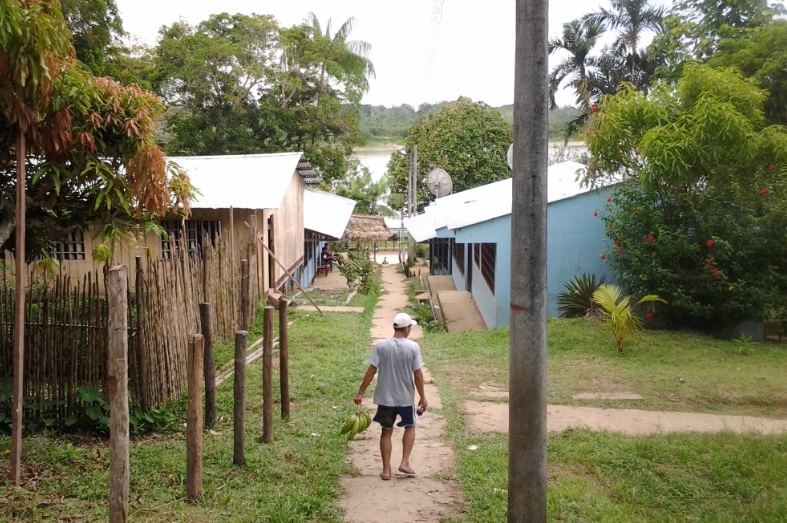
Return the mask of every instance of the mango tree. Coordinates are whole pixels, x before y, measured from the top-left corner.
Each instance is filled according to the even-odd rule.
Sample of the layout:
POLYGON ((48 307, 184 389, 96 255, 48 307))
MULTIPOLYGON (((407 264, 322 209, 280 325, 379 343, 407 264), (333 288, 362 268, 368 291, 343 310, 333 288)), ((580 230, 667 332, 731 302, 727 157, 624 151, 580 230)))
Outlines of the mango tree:
POLYGON ((135 87, 122 87, 107 78, 96 78, 77 67, 69 32, 57 2, 2 0, 0 6, 0 183, 0 247, 10 248, 7 242, 13 232, 15 239, 16 278, 14 372, 11 473, 16 484, 20 481, 22 410, 22 371, 24 367, 24 303, 27 218, 29 211, 32 236, 43 243, 50 233, 96 222, 144 223, 176 208, 188 212, 188 196, 194 191, 184 174, 167 177, 163 152, 155 143, 155 120, 164 108, 156 97, 135 87))

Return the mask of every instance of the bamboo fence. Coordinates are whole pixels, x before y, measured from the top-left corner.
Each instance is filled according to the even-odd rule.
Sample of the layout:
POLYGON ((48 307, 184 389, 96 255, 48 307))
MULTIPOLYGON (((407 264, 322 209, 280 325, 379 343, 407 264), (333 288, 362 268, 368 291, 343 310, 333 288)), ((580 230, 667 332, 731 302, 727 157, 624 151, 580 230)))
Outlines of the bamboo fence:
MULTIPOLYGON (((188 253, 183 245, 169 260, 137 258, 137 267, 129 267, 129 273, 136 271, 136 287, 129 287, 129 384, 132 404, 150 408, 186 393, 189 334, 201 332, 199 303, 211 302, 214 339, 232 340, 239 321, 240 305, 234 297, 239 297, 240 271, 229 264, 229 240, 220 237, 212 244, 208 241, 201 253, 188 253)), ((30 266, 26 303, 24 392, 27 417, 61 423, 79 412, 77 390, 84 385, 106 390, 107 356, 107 302, 103 284, 104 274, 96 270, 77 282, 63 274, 47 279, 30 266)), ((8 380, 13 374, 14 277, 0 262, 0 380, 8 380)), ((250 271, 249 291, 254 305, 258 299, 256 271, 250 271)), ((249 245, 245 247, 250 266, 256 267, 256 246, 249 245)), ((256 311, 252 306, 250 323, 256 311)))

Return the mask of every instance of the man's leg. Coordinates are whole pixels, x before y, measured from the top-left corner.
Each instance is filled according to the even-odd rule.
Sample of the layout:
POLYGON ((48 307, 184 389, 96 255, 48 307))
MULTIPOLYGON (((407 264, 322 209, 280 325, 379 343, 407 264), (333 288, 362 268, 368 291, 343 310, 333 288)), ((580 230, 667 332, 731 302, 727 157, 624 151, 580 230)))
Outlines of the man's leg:
POLYGON ((380 439, 380 449, 383 466, 383 475, 389 477, 391 476, 391 466, 390 462, 392 450, 392 437, 393 429, 382 428, 382 431, 380 439))
POLYGON ((402 440, 403 448, 402 458, 400 466, 400 470, 404 469, 411 470, 409 458, 414 445, 416 433, 416 429, 415 425, 405 427, 402 440))

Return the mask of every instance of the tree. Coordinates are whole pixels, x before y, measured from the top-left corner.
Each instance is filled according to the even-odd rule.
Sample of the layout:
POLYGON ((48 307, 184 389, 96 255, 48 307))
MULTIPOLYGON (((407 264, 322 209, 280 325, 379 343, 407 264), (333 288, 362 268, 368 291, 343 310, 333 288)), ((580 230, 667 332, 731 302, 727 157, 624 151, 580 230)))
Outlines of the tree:
POLYGON ((604 32, 602 25, 591 22, 583 24, 578 19, 563 25, 563 37, 550 39, 548 45, 550 55, 561 50, 569 53, 566 58, 553 68, 549 78, 550 104, 553 109, 557 107, 554 96, 564 81, 568 80, 568 86, 575 91, 577 104, 584 113, 588 112, 591 106, 592 97, 591 70, 597 65, 597 58, 590 56, 593 49, 604 32))
POLYGON ((68 29, 56 2, 5 1, 0 4, 0 105, 0 246, 4 248, 11 232, 15 232, 14 247, 16 258, 14 331, 11 477, 16 484, 20 483, 22 431, 26 270, 27 199, 31 201, 31 212, 41 212, 49 219, 61 219, 75 225, 89 223, 91 217, 121 215, 142 219, 169 211, 171 196, 184 197, 179 203, 187 208, 190 185, 180 176, 173 177, 181 191, 173 191, 165 175, 163 153, 155 144, 156 97, 135 88, 123 88, 107 79, 96 78, 76 66, 68 29))
POLYGON ((328 183, 342 177, 348 170, 347 162, 354 146, 363 142, 358 127, 358 102, 368 83, 365 76, 371 70, 371 63, 354 51, 356 44, 346 39, 352 24, 347 22, 336 35, 323 34, 316 21, 281 30, 272 16, 230 14, 215 15, 194 27, 182 22, 164 28, 157 51, 160 76, 154 84, 157 90, 168 103, 167 127, 172 136, 166 145, 167 152, 179 154, 228 154, 303 151, 328 183))
MULTIPOLYGON (((461 97, 456 101, 444 105, 439 112, 419 118, 412 126, 405 142, 408 151, 417 144, 419 182, 433 168, 439 167, 447 171, 452 177, 454 191, 457 192, 509 177, 510 173, 506 161, 506 153, 512 141, 512 129, 497 110, 479 102, 474 102, 468 98, 461 97)), ((392 184, 392 193, 406 193, 408 168, 406 157, 397 153, 392 155, 387 172, 392 184)), ((420 202, 430 198, 423 186, 418 188, 420 202)))
POLYGON ((367 215, 378 215, 395 218, 396 214, 387 204, 389 192, 388 178, 384 176, 376 182, 372 180, 371 171, 365 167, 361 167, 357 158, 353 157, 350 163, 351 169, 347 176, 336 184, 333 192, 337 195, 352 199, 356 201, 355 213, 367 215))
POLYGON ((91 73, 97 76, 108 76, 108 62, 116 58, 121 52, 121 39, 125 33, 115 0, 60 0, 60 4, 63 15, 72 34, 72 39, 78 61, 79 59, 91 73))
POLYGON ((0 143, 3 159, 0 169, 0 247, 9 249, 14 226, 13 213, 16 169, 14 140, 18 129, 25 135, 27 146, 27 220, 28 248, 30 255, 45 252, 49 242, 60 239, 69 231, 98 223, 140 223, 179 207, 187 210, 188 198, 193 189, 181 175, 167 177, 163 152, 156 144, 156 120, 164 110, 159 98, 135 86, 123 87, 106 78, 97 78, 76 66, 68 33, 58 12, 39 3, 11 2, 7 14, 13 26, 18 22, 23 28, 25 16, 41 25, 1 33, 0 49, 0 112, 4 118, 0 127, 0 143), (56 38, 64 39, 60 47, 56 47, 56 38), (49 64, 42 71, 39 64, 49 64))
POLYGON ((613 45, 614 53, 625 57, 628 73, 627 80, 641 89, 646 88, 649 79, 643 73, 645 69, 643 65, 645 57, 642 53, 640 44, 646 31, 663 32, 663 7, 655 8, 649 5, 649 0, 611 0, 611 9, 601 9, 584 17, 585 23, 606 26, 610 29, 619 31, 619 35, 613 45))
POLYGON ((248 15, 222 13, 211 17, 194 28, 182 21, 162 29, 157 52, 158 77, 153 86, 170 108, 166 117, 167 129, 173 135, 165 146, 170 154, 193 155, 233 154, 269 151, 268 143, 278 141, 277 125, 261 114, 259 99, 263 91, 274 82, 279 40, 278 23, 270 16, 248 15))
POLYGON ((724 38, 719 42, 717 50, 707 63, 713 67, 735 67, 745 76, 755 79, 760 87, 769 93, 764 107, 768 122, 787 125, 787 20, 774 20, 771 24, 753 30, 748 38, 724 38))
POLYGON ((650 47, 653 53, 664 58, 664 63, 659 65, 656 76, 674 83, 680 78, 683 66, 691 61, 706 62, 715 54, 722 39, 745 41, 755 29, 769 25, 774 17, 785 12, 784 6, 780 3, 770 3, 766 0, 680 0, 675 2, 668 15, 664 19, 665 31, 655 37, 650 47))
POLYGON ((669 302, 662 308, 665 321, 671 326, 696 328, 715 332, 747 320, 762 319, 767 308, 779 302, 787 291, 787 274, 783 271, 787 248, 787 128, 766 124, 761 107, 766 94, 734 70, 688 65, 676 89, 662 84, 647 98, 631 86, 601 102, 600 111, 593 116, 587 142, 593 158, 585 180, 592 184, 622 179, 603 216, 611 244, 601 254, 612 263, 617 279, 634 295, 657 294, 669 302))

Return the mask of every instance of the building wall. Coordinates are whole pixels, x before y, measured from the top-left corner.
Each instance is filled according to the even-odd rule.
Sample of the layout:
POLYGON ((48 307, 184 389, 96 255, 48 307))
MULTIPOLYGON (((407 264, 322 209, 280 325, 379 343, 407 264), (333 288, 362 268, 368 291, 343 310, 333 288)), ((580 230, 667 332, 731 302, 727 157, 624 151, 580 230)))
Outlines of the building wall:
MULTIPOLYGON (((579 195, 575 197, 550 203, 547 210, 547 316, 558 316, 557 297, 564 289, 564 284, 583 273, 595 273, 597 278, 605 276, 607 282, 613 282, 613 275, 608 263, 601 260, 600 254, 607 244, 603 220, 593 216, 593 212, 603 210, 610 188, 579 195)), ((496 290, 493 297, 476 264, 473 268, 472 294, 488 328, 508 325, 510 320, 511 250, 511 215, 454 230, 457 242, 466 243, 467 264, 472 263, 472 256, 469 252, 469 244, 497 242, 496 265, 496 290)), ((452 275, 457 289, 463 289, 466 276, 452 275)))
MULTIPOLYGON (((222 235, 234 244, 233 257, 230 261, 239 273, 241 260, 248 257, 249 242, 254 238, 255 227, 259 228, 259 215, 262 211, 242 209, 192 209, 191 220, 216 220, 220 222, 222 235)), ((115 246, 113 256, 109 266, 126 265, 129 269, 129 284, 133 285, 135 281, 135 257, 139 256, 157 259, 161 257, 162 249, 162 238, 154 233, 150 232, 132 239, 121 241, 115 246)), ((84 278, 87 273, 102 269, 104 264, 94 262, 91 254, 95 247, 103 242, 98 236, 99 228, 92 228, 84 233, 85 260, 60 260, 61 270, 75 280, 84 278)))
MULTIPOLYGON (((466 264, 473 263, 472 290, 473 297, 488 329, 508 325, 510 286, 510 216, 506 216, 454 231, 456 235, 456 241, 467 244, 465 248, 467 259, 466 264), (477 243, 496 243, 495 274, 495 288, 493 292, 484 278, 478 265, 474 262, 470 246, 477 243)), ((458 290, 465 288, 463 283, 462 287, 457 286, 458 290)))
MULTIPOLYGON (((300 174, 294 173, 281 205, 273 214, 274 226, 274 251, 278 259, 288 270, 293 271, 297 269, 303 261, 304 253, 304 205, 303 193, 305 189, 305 184, 300 174)), ((274 281, 280 283, 288 277, 285 270, 279 264, 274 262, 273 269, 274 281)))
POLYGON ((548 225, 547 250, 548 265, 547 292, 548 316, 558 316, 557 299, 559 293, 564 291, 564 285, 575 277, 584 273, 595 273, 597 278, 604 276, 609 284, 614 280, 610 265, 600 258, 601 252, 605 247, 607 242, 603 219, 593 216, 594 211, 602 211, 612 189, 606 188, 597 192, 593 191, 549 204, 547 213, 548 225))

